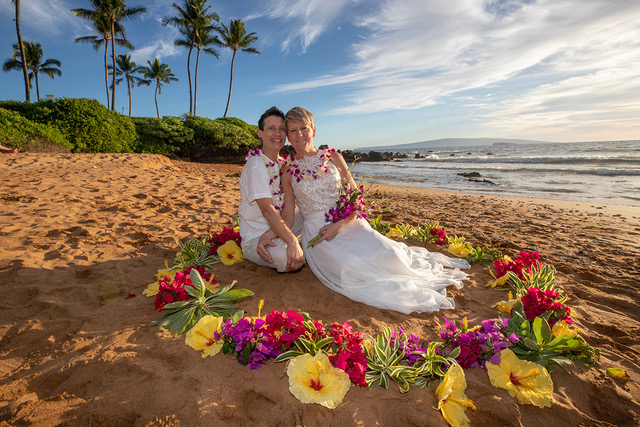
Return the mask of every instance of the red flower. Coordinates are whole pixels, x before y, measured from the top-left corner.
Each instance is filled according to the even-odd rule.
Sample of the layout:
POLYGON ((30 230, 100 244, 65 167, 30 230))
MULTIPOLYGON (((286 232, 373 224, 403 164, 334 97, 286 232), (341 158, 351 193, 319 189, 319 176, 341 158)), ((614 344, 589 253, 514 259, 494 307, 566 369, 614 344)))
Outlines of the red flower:
POLYGON ((193 286, 190 277, 191 270, 195 268, 201 275, 204 280, 209 281, 211 280, 211 283, 216 284, 217 282, 210 273, 205 273, 204 267, 187 267, 184 272, 180 271, 176 272, 174 278, 167 276, 160 280, 159 281, 159 291, 154 302, 155 307, 159 312, 167 304, 178 301, 184 301, 190 297, 185 290, 185 286, 193 286))
POLYGON ((570 317, 570 308, 560 302, 555 301, 559 295, 557 291, 551 289, 544 291, 538 288, 531 287, 521 299, 527 319, 531 321, 537 317, 549 311, 553 312, 548 320, 551 327, 559 320, 563 320, 570 325, 573 321, 570 317))
POLYGON ((493 262, 494 266, 496 269, 496 278, 500 278, 510 271, 517 275, 520 279, 524 279, 523 271, 529 274, 531 273, 533 266, 537 268, 542 265, 539 261, 539 252, 535 251, 531 253, 521 251, 514 261, 500 261, 498 260, 493 262))
POLYGON ((435 228, 430 228, 430 233, 433 239, 435 239, 434 243, 437 245, 445 245, 447 244, 445 231, 441 229, 435 228))
POLYGON ((333 322, 329 327, 327 334, 335 339, 332 344, 334 352, 329 358, 333 366, 343 370, 348 374, 352 382, 365 387, 366 383, 364 375, 367 368, 366 357, 362 349, 363 336, 362 332, 356 332, 355 334, 347 321, 343 324, 333 322))
POLYGON ((239 248, 241 245, 241 238, 239 233, 232 228, 228 227, 223 227, 222 231, 218 233, 214 233, 208 238, 207 242, 212 245, 209 251, 210 254, 216 254, 218 248, 227 242, 232 240, 235 241, 239 248))
MULTIPOLYGON (((292 310, 279 312, 273 309, 272 312, 265 317, 265 333, 269 341, 285 350, 289 348, 294 341, 308 332, 304 324, 304 318, 299 312, 292 310)), ((314 322, 319 336, 323 337, 324 331, 322 324, 318 322, 314 322)))

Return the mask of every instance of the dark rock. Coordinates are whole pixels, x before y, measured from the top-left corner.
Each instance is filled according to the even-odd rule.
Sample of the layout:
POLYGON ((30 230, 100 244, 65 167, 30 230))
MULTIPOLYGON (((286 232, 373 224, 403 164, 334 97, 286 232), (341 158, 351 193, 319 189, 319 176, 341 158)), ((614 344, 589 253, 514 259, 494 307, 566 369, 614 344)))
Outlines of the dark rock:
POLYGON ((491 184, 492 185, 496 185, 493 181, 486 179, 480 179, 470 178, 467 180, 475 182, 491 184))

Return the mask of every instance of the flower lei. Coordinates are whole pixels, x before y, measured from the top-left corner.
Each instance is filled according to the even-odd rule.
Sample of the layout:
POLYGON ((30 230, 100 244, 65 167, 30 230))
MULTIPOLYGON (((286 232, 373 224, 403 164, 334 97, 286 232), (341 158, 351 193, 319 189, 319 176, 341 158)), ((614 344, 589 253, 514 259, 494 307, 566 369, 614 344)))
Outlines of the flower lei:
POLYGON ((281 187, 279 178, 280 176, 280 169, 275 167, 282 163, 283 160, 279 155, 277 163, 273 161, 266 156, 261 148, 257 148, 249 151, 246 156, 247 159, 253 156, 257 156, 261 158, 265 164, 269 173, 270 177, 269 183, 272 194, 273 203, 277 212, 281 212, 284 206, 284 193, 281 187))
POLYGON ((332 154, 337 150, 334 149, 326 148, 320 152, 321 167, 315 171, 308 169, 303 169, 293 156, 288 159, 289 165, 289 172, 294 179, 299 182, 303 179, 311 180, 319 178, 329 172, 327 165, 332 154))

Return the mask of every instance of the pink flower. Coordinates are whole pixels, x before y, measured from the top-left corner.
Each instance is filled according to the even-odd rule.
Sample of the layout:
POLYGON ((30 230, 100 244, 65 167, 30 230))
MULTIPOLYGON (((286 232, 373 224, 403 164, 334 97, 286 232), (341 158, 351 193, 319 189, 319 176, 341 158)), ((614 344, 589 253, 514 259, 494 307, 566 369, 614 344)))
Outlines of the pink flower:
POLYGON ((559 295, 557 291, 550 289, 544 291, 538 288, 530 287, 525 295, 521 299, 527 319, 531 321, 537 317, 549 311, 553 312, 549 320, 549 325, 553 326, 557 321, 562 320, 569 324, 573 323, 570 317, 570 308, 563 304, 556 301, 559 295))
POLYGON ((535 251, 531 253, 521 251, 514 261, 500 261, 498 260, 493 262, 494 266, 496 269, 496 278, 500 278, 510 271, 517 275, 520 279, 524 279, 523 271, 529 274, 532 270, 532 267, 538 267, 542 265, 539 261, 539 252, 535 251))
POLYGON ((210 273, 205 273, 204 267, 189 267, 184 270, 176 272, 174 277, 166 276, 163 279, 159 280, 159 289, 154 304, 157 310, 161 311, 163 306, 173 302, 186 300, 190 297, 185 290, 185 286, 193 286, 190 277, 191 270, 195 268, 201 275, 204 280, 209 281, 213 284, 217 283, 210 273))

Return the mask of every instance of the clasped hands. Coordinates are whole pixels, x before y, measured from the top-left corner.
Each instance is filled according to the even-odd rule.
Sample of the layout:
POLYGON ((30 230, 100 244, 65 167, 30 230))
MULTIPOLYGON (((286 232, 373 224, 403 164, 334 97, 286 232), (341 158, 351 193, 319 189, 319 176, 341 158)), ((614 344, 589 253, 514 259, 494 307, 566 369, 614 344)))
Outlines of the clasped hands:
MULTIPOLYGON (((287 244, 286 254, 287 252, 287 262, 285 271, 289 272, 298 270, 305 264, 304 253, 299 243, 296 239, 294 244, 287 244)), ((257 252, 262 259, 270 264, 273 264, 273 259, 267 250, 267 246, 275 247, 277 243, 274 243, 272 238, 265 233, 259 239, 257 247, 257 252)))

